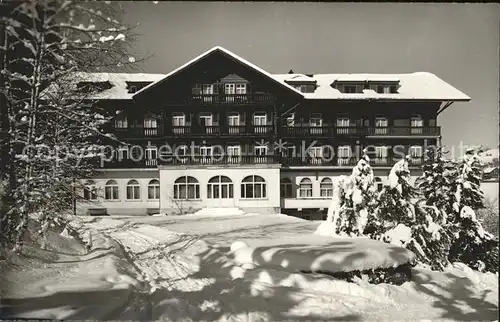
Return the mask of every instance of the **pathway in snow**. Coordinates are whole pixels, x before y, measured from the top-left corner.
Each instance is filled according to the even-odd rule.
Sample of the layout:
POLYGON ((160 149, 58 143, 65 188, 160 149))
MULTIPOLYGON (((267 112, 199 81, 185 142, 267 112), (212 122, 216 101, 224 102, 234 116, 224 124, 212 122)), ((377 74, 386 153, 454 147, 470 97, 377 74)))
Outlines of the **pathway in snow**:
MULTIPOLYGON (((105 218, 85 225, 100 230, 108 236, 123 245, 141 276, 151 287, 150 293, 151 319, 164 319, 172 321, 189 321, 212 320, 234 321, 307 320, 377 321, 454 320, 492 320, 497 315, 498 305, 497 276, 476 274, 456 268, 446 273, 439 273, 415 269, 415 281, 401 286, 382 285, 370 285, 363 282, 349 283, 324 276, 295 273, 276 268, 244 266, 240 267, 233 262, 224 251, 234 240, 244 240, 247 244, 252 242, 252 235, 257 240, 264 237, 258 230, 267 230, 274 239, 298 233, 281 229, 269 229, 279 226, 279 219, 286 226, 303 230, 295 219, 280 218, 268 223, 269 216, 247 218, 235 218, 233 226, 229 218, 184 218, 105 218), (195 231, 204 238, 172 232, 170 226, 179 232, 195 231), (205 237, 224 247, 219 249, 204 241, 205 237)), ((308 235, 304 234, 304 243, 308 235)))

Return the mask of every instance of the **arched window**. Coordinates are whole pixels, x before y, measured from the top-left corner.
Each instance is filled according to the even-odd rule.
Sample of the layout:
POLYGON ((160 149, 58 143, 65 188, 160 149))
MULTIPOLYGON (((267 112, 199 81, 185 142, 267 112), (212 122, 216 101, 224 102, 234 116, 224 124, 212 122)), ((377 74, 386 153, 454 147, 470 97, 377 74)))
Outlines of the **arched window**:
POLYGON ((136 200, 140 199, 140 186, 137 180, 132 179, 127 183, 126 192, 126 198, 129 200, 136 200))
POLYGON ((242 181, 241 186, 241 198, 254 199, 267 198, 267 188, 265 180, 261 177, 256 175, 246 176, 242 181))
POLYGON ((88 200, 97 200, 97 186, 94 181, 90 180, 89 180, 85 183, 84 190, 84 198, 88 200))
POLYGON ((280 192, 281 198, 292 198, 293 196, 293 186, 291 180, 288 178, 282 178, 280 184, 280 192))
POLYGON ((332 197, 333 195, 333 184, 331 179, 329 178, 324 178, 320 183, 320 196, 323 197, 332 197))
POLYGON ((105 199, 108 200, 118 200, 119 198, 119 191, 117 182, 114 180, 109 180, 106 182, 105 189, 105 199))
POLYGON ((160 184, 158 180, 156 179, 154 179, 150 181, 148 185, 148 198, 149 200, 158 199, 160 198, 160 184))
POLYGON ((313 190, 312 181, 308 178, 304 178, 300 181, 299 188, 299 195, 301 198, 312 197, 313 195, 313 190))
POLYGON ((225 199, 234 197, 233 186, 231 179, 225 176, 215 176, 210 179, 207 185, 207 198, 212 199, 225 199))
POLYGON ((177 179, 174 183, 174 200, 193 200, 200 199, 200 188, 198 180, 192 177, 188 176, 184 176, 177 179))
POLYGON ((377 191, 382 191, 383 187, 382 179, 379 177, 375 177, 374 180, 377 191))

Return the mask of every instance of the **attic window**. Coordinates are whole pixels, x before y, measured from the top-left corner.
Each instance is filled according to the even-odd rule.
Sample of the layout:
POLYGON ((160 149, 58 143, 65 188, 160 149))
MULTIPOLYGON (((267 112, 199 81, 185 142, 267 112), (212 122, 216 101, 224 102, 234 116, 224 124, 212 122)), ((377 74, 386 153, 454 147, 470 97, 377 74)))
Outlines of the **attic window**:
POLYGON ((393 94, 397 93, 397 88, 399 87, 395 84, 371 84, 370 88, 380 94, 393 94))
POLYGON ((347 84, 343 83, 338 83, 337 82, 336 87, 340 92, 350 94, 363 93, 364 86, 362 84, 358 84, 348 83, 347 84))
POLYGON ((315 89, 315 85, 311 84, 296 84, 292 86, 299 90, 303 93, 314 93, 315 89))
POLYGON ((126 82, 127 86, 127 92, 131 94, 138 92, 138 91, 147 86, 152 83, 150 82, 140 82, 128 81, 126 82))

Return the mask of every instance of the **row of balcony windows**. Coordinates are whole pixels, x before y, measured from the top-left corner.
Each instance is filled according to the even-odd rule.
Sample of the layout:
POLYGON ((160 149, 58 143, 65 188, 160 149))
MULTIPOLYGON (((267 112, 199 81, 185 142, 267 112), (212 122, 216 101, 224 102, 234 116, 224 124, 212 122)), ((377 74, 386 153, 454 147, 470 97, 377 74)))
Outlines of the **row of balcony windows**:
MULTIPOLYGON (((368 127, 348 126, 344 127, 330 126, 283 126, 278 128, 278 134, 282 136, 292 137, 299 136, 330 136, 343 135, 366 136, 440 136, 440 127, 396 127, 392 126, 382 127, 368 127)), ((224 136, 239 135, 265 135, 274 133, 275 129, 274 125, 239 125, 237 126, 174 126, 170 129, 166 130, 160 127, 138 128, 115 128, 114 133, 119 136, 138 137, 159 137, 167 135, 177 136, 180 135, 220 135, 224 136)))
MULTIPOLYGON (((270 164, 281 164, 284 166, 326 166, 349 167, 356 165, 359 159, 354 157, 310 157, 288 157, 273 155, 253 155, 229 156, 225 155, 215 156, 185 155, 187 156, 164 157, 156 159, 146 159, 137 161, 130 159, 118 159, 102 162, 102 168, 155 168, 159 165, 247 165, 270 164)), ((374 167, 389 167, 393 165, 403 157, 391 156, 387 157, 376 157, 370 159, 370 165, 374 167)), ((409 161, 409 166, 421 166, 423 163, 423 157, 419 156, 412 156, 409 161)))

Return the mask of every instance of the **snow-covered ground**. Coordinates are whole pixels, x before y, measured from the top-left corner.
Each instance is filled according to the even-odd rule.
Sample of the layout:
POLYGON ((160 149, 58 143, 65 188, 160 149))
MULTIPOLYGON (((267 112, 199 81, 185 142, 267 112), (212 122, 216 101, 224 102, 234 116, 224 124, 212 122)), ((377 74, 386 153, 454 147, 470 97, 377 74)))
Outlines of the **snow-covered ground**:
POLYGON ((385 284, 371 285, 362 280, 350 283, 319 274, 302 274, 297 270, 328 262, 338 269, 359 268, 359 265, 380 265, 380 260, 388 261, 389 266, 409 259, 410 255, 397 248, 376 247, 366 240, 346 240, 312 235, 318 223, 280 215, 245 215, 231 216, 125 217, 80 218, 75 223, 81 231, 89 230, 93 237, 93 250, 87 255, 59 255, 50 265, 53 272, 32 277, 30 283, 23 283, 22 278, 39 274, 39 269, 13 272, 7 276, 18 283, 11 283, 2 304, 6 312, 18 312, 15 316, 76 319, 118 319, 184 321, 296 321, 313 320, 348 321, 498 320, 498 275, 477 273, 459 265, 444 272, 434 272, 422 268, 414 269, 412 281, 399 286, 385 284), (391 257, 391 250, 401 252, 391 257))

